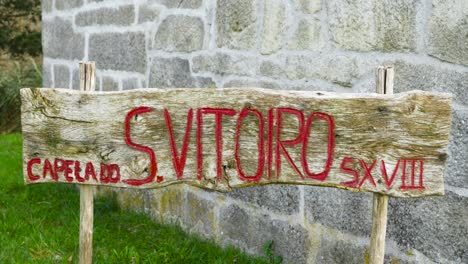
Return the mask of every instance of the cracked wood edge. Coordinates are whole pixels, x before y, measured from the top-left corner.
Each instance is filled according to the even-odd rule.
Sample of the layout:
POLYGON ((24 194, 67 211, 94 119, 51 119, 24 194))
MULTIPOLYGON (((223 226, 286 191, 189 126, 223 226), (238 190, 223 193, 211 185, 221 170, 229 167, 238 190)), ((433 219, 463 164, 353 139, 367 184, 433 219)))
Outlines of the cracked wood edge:
MULTIPOLYGON (((361 191, 368 191, 402 197, 413 197, 444 194, 443 171, 445 165, 451 118, 451 98, 450 94, 415 91, 392 95, 364 94, 340 94, 323 92, 283 91, 253 88, 197 89, 143 89, 121 92, 95 92, 85 93, 74 90, 42 88, 42 89, 21 89, 25 183, 32 183, 28 175, 27 162, 34 158, 48 159, 52 162, 55 158, 80 161, 81 166, 91 161, 99 175, 99 163, 119 165, 121 180, 115 184, 91 180, 82 184, 109 185, 117 187, 156 188, 175 183, 185 183, 205 188, 226 191, 234 188, 275 183, 315 185, 361 191), (311 112, 322 112, 331 115, 335 122, 335 148, 330 172, 325 182, 306 178, 302 179, 282 155, 280 177, 266 178, 266 168, 260 182, 247 182, 239 179, 234 152, 234 138, 238 113, 245 107, 259 110, 266 122, 268 109, 281 107, 297 109, 303 112, 306 120, 311 112), (201 180, 197 180, 196 151, 197 109, 202 107, 221 108, 231 108, 238 112, 234 117, 225 115, 222 119, 222 179, 216 180, 216 137, 213 113, 203 115, 203 171, 201 180), (398 160, 413 158, 424 159, 424 189, 400 190, 401 176, 397 173, 393 187, 389 189, 385 187, 381 163, 384 159, 389 178, 398 160), (130 121, 132 141, 153 149, 156 155, 159 175, 165 177, 162 182, 153 182, 139 186, 130 186, 121 181, 125 179, 142 179, 148 175, 149 165, 148 154, 126 146, 124 138, 124 120, 129 111, 140 106, 150 107, 152 111, 135 117, 130 121), (190 107, 194 112, 183 179, 176 179, 168 133, 165 123, 163 109, 168 109, 172 121, 175 143, 179 156, 184 138, 186 121, 190 107), (360 179, 364 178, 365 172, 359 159, 369 166, 376 160, 371 173, 376 184, 375 188, 368 179, 358 189, 341 184, 353 178, 339 167, 346 156, 355 160, 347 166, 358 172, 360 179)), ((240 129, 240 148, 242 169, 249 175, 254 174, 257 167, 258 141, 258 121, 251 113, 244 120, 240 129)), ((327 151, 327 137, 328 125, 321 120, 313 122, 309 145, 306 156, 311 171, 321 171, 327 151)), ((282 141, 298 137, 298 118, 283 112, 284 119, 281 134, 282 141)), ((285 147, 296 165, 304 173, 301 163, 301 144, 285 147)), ((31 167, 33 175, 42 175, 42 163, 31 167)), ((33 183, 55 182, 50 176, 42 177, 33 183)), ((276 175, 275 162, 275 145, 273 141, 273 155, 272 175, 276 175)), ((62 174, 57 181, 67 182, 62 174)))

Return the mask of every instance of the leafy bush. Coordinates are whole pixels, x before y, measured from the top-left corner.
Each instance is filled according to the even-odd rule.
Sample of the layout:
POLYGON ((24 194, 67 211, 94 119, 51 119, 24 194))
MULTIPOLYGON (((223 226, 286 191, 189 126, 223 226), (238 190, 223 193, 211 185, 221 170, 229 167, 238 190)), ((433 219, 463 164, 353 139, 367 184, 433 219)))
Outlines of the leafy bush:
POLYGON ((32 57, 42 54, 40 24, 41 16, 41 0, 0 0, 0 55, 7 54, 15 58, 22 57, 25 55, 34 56, 32 57))
POLYGON ((21 127, 20 120, 20 108, 21 104, 19 90, 25 87, 40 87, 42 84, 42 80, 41 67, 39 66, 31 59, 29 63, 25 62, 21 63, 16 61, 10 69, 6 70, 6 68, 0 69, 0 133, 8 133, 19 132, 21 127))

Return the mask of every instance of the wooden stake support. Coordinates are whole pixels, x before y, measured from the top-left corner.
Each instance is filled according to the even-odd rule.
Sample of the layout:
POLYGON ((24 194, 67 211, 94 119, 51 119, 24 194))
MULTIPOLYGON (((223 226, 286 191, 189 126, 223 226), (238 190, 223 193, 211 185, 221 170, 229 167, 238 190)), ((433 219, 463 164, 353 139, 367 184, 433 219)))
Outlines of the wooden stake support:
MULTIPOLYGON (((370 264, 379 264, 384 263, 386 230, 387 224, 387 217, 388 197, 389 196, 377 193, 373 194, 372 226, 370 246, 370 264)), ((385 67, 381 66, 377 68, 376 85, 376 92, 380 94, 393 94, 393 83, 394 71, 393 67, 385 67)))
MULTIPOLYGON (((94 207, 93 205, 94 201, 93 190, 93 186, 89 185, 80 185, 80 225, 79 248, 79 264, 88 264, 92 263, 92 254, 93 224, 93 211, 94 207)), ((80 91, 95 91, 95 62, 80 62, 80 91)))

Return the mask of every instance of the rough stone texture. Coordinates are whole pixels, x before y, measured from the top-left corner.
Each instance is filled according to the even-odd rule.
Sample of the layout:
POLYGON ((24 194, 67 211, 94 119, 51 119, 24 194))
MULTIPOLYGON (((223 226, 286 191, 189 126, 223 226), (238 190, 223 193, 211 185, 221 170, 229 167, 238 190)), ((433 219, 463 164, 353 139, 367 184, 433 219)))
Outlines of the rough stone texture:
POLYGON ((103 8, 95 10, 80 12, 75 16, 75 24, 78 26, 108 25, 117 25, 121 26, 133 24, 135 17, 135 13, 133 5, 126 5, 113 8, 103 8))
POLYGON ((317 50, 321 49, 324 45, 323 37, 320 31, 320 20, 314 18, 309 19, 304 19, 300 20, 296 30, 294 34, 289 43, 288 48, 291 50, 317 50))
POLYGON ((170 88, 203 87, 209 87, 213 85, 213 81, 209 78, 199 77, 192 77, 190 73, 190 68, 189 61, 184 59, 176 58, 153 58, 151 66, 149 84, 150 87, 161 88, 170 88))
POLYGON ((390 199, 389 204, 389 211, 387 233, 389 238, 394 240, 405 250, 411 251, 411 248, 415 248, 426 255, 434 259, 444 258, 457 263, 466 263, 468 260, 468 239, 468 225, 466 220, 468 217, 468 198, 458 196, 452 192, 447 192, 445 197, 439 197, 419 199, 390 199))
POLYGON ((322 54, 317 54, 313 56, 292 55, 287 57, 284 68, 287 77, 291 79, 301 79, 305 78, 316 79, 323 79, 335 84, 350 88, 357 77, 368 74, 373 74, 376 68, 379 64, 379 60, 374 58, 364 59, 352 55, 322 54))
POLYGON ((41 4, 42 10, 43 12, 47 13, 52 11, 53 1, 54 0, 41 0, 41 4))
POLYGON ((72 72, 72 78, 71 89, 78 90, 80 89, 80 82, 79 69, 74 69, 72 72))
POLYGON ((175 223, 182 224, 182 218, 184 215, 187 193, 184 185, 173 185, 163 189, 153 190, 149 190, 145 192, 146 197, 145 197, 147 206, 146 209, 149 213, 152 218, 157 220, 162 223, 169 223, 173 224, 175 223))
POLYGON ((453 186, 468 188, 468 118, 468 108, 463 109, 455 109, 452 113, 452 123, 451 136, 449 148, 449 158, 447 161, 447 165, 445 173, 446 183, 453 186))
POLYGON ((123 80, 122 81, 122 90, 129 90, 133 89, 142 88, 144 87, 139 86, 137 78, 128 78, 123 80))
POLYGON ((138 11, 138 23, 151 22, 157 21, 159 17, 160 13, 160 10, 156 7, 148 5, 140 5, 138 11))
POLYGON ((306 79, 302 81, 293 85, 285 85, 281 86, 281 89, 288 90, 314 91, 323 91, 332 92, 347 93, 354 92, 349 88, 344 88, 336 84, 324 82, 319 80, 310 80, 306 79))
POLYGON ((259 87, 263 88, 280 89, 281 87, 278 83, 253 79, 233 79, 223 84, 223 87, 259 87))
POLYGON ((428 28, 429 33, 428 44, 429 53, 433 56, 441 59, 442 60, 464 65, 468 65, 468 2, 465 0, 455 0, 451 1, 435 0, 432 3, 432 12, 429 19, 428 28))
POLYGON ((201 6, 202 0, 151 0, 148 2, 152 3, 156 3, 164 5, 169 8, 175 8, 194 9, 198 8, 201 6))
POLYGON ((377 41, 376 33, 372 21, 372 9, 373 5, 372 1, 361 0, 359 1, 353 1, 337 0, 335 1, 327 1, 328 14, 330 17, 330 31, 333 42, 339 47, 343 49, 367 51, 373 50, 377 41))
POLYGON ((271 219, 266 215, 259 215, 253 214, 235 205, 231 205, 221 210, 220 215, 220 231, 223 237, 224 243, 231 244, 239 247, 250 252, 258 254, 262 252, 262 247, 269 241, 274 241, 273 246, 275 253, 283 257, 285 263, 293 262, 294 263, 305 263, 306 257, 305 253, 308 246, 308 239, 307 231, 302 227, 298 225, 293 225, 287 222, 271 219))
POLYGON ((107 69, 136 72, 145 72, 146 68, 146 49, 136 48, 137 47, 145 47, 145 37, 144 33, 136 32, 129 32, 125 33, 114 33, 92 34, 89 39, 89 59, 97 62, 95 66, 99 69, 107 69))
POLYGON ((70 71, 68 67, 69 66, 61 65, 54 65, 53 69, 54 71, 54 84, 55 88, 70 88, 70 71))
POLYGON ((235 49, 251 50, 255 48, 256 42, 256 14, 255 1, 251 0, 217 0, 216 25, 217 36, 216 41, 218 47, 223 47, 235 49))
POLYGON ((261 54, 271 54, 275 52, 281 48, 283 44, 285 36, 286 28, 286 10, 285 3, 281 0, 264 0, 264 9, 263 28, 262 33, 261 54))
POLYGON ((83 0, 55 0, 55 8, 59 10, 64 10, 79 7, 82 5, 83 5, 83 0))
POLYGON ((60 18, 55 18, 53 19, 47 19, 43 20, 42 25, 43 53, 44 57, 57 58, 72 60, 81 60, 84 56, 84 36, 80 34, 74 33, 71 22, 60 18))
POLYGON ((196 193, 201 193, 200 189, 191 188, 181 185, 173 185, 163 189, 153 190, 146 190, 141 192, 139 197, 144 197, 145 210, 155 219, 163 223, 180 225, 186 232, 196 233, 207 238, 212 238, 215 236, 214 232, 217 221, 215 217, 215 202, 204 198, 200 198, 196 193))
POLYGON ((350 234, 366 236, 370 235, 372 220, 372 194, 368 193, 355 193, 339 189, 304 186, 304 210, 310 223, 316 222, 321 224, 350 234))
MULTIPOLYGON (((210 238, 215 236, 214 232, 216 231, 215 224, 215 213, 216 203, 212 201, 202 198, 190 191, 187 194, 187 203, 182 216, 183 221, 189 231, 193 233, 201 234, 202 236, 210 238)), ((195 191, 201 192, 201 190, 195 189, 195 191)))
POLYGON ((316 263, 331 264, 338 264, 345 263, 354 264, 369 263, 368 258, 368 248, 365 246, 352 241, 348 241, 341 238, 337 234, 333 234, 334 236, 326 234, 326 231, 322 231, 322 234, 320 234, 320 247, 317 254, 316 259, 315 258, 316 263))
POLYGON ((53 72, 52 65, 45 63, 44 63, 42 67, 42 83, 43 87, 51 87, 53 86, 52 83, 53 82, 52 75, 53 72))
POLYGON ((387 51, 401 51, 414 50, 416 43, 416 6, 417 1, 409 0, 375 0, 377 1, 364 0, 352 1, 342 0, 327 1, 327 13, 330 19, 330 31, 332 40, 338 48, 349 50, 366 51, 378 50, 387 51))
POLYGON ((154 40, 154 48, 169 51, 189 52, 199 50, 203 47, 204 31, 203 23, 201 19, 196 17, 171 15, 162 21, 156 34, 154 40))
POLYGON ((144 196, 141 195, 137 190, 129 189, 123 189, 118 191, 118 195, 115 197, 118 199, 116 199, 120 207, 125 210, 134 210, 139 212, 143 212, 145 209, 145 201, 144 196))
POLYGON ((226 195, 226 196, 245 202, 254 204, 264 209, 275 212, 289 215, 299 213, 299 189, 297 186, 289 185, 270 185, 268 186, 261 186, 238 189, 236 189, 226 195))
POLYGON ((321 10, 321 4, 322 0, 295 0, 293 1, 296 6, 297 9, 304 13, 308 14, 312 14, 316 13, 321 10))
MULTIPOLYGON (((315 236, 317 236, 317 242, 313 241, 319 245, 315 259, 315 263, 320 264, 339 264, 343 263, 356 264, 369 263, 369 243, 351 236, 344 235, 336 230, 320 226, 316 226, 313 230, 315 236)), ((393 264, 405 264, 430 263, 425 259, 405 251, 405 254, 395 254, 392 252, 386 252, 384 258, 384 263, 393 264)), ((391 243, 387 242, 386 248, 388 249, 391 243)))
POLYGON ((416 47, 416 40, 417 36, 416 31, 416 16, 418 5, 421 1, 417 0, 383 0, 379 1, 375 1, 375 5, 373 11, 375 13, 374 18, 376 22, 375 27, 377 31, 378 41, 375 43, 378 50, 389 51, 413 51, 416 47))
POLYGON ((454 102, 468 106, 468 94, 465 89, 468 85, 468 69, 460 70, 451 70, 444 67, 437 67, 420 63, 415 63, 399 60, 394 63, 396 69, 394 89, 395 89, 395 93, 405 91, 418 89, 423 90, 443 92, 449 92, 453 94, 453 100, 454 102))
POLYGON ((265 60, 260 63, 258 74, 259 73, 261 75, 268 76, 272 78, 278 78, 286 76, 285 68, 283 62, 281 62, 270 60, 265 60))
POLYGON ((113 91, 118 90, 118 82, 116 81, 111 77, 107 76, 103 76, 102 78, 101 76, 101 91, 113 91))
POLYGON ((321 10, 321 6, 322 0, 295 0, 293 1, 297 10, 305 14, 314 14, 320 11, 321 10))
POLYGON ((365 77, 358 81, 353 84, 353 88, 354 92, 361 93, 370 93, 375 92, 376 83, 375 76, 367 75, 369 76, 365 77))
POLYGON ((237 75, 246 76, 251 76, 255 75, 256 65, 256 60, 254 57, 244 56, 232 56, 228 54, 224 53, 215 53, 208 55, 201 55, 197 56, 192 59, 192 69, 194 73, 203 73, 210 72, 221 76, 233 74, 237 75))

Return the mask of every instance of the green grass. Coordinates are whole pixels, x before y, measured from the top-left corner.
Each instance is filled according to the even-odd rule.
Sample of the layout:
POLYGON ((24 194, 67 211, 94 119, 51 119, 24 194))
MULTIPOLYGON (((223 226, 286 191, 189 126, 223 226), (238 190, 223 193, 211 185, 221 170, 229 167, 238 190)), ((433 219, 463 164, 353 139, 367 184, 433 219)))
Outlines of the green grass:
MULTIPOLYGON (((42 184, 25 186, 22 177, 21 135, 0 135, 0 263, 78 263, 79 193, 74 186, 66 184, 42 184)), ((120 210, 114 198, 97 198, 95 202, 93 253, 94 263, 259 263, 278 262, 278 258, 273 256, 270 247, 265 247, 265 256, 261 258, 253 258, 231 247, 223 249, 213 243, 192 235, 187 235, 178 227, 161 225, 154 222, 146 216, 141 214, 120 210)))

